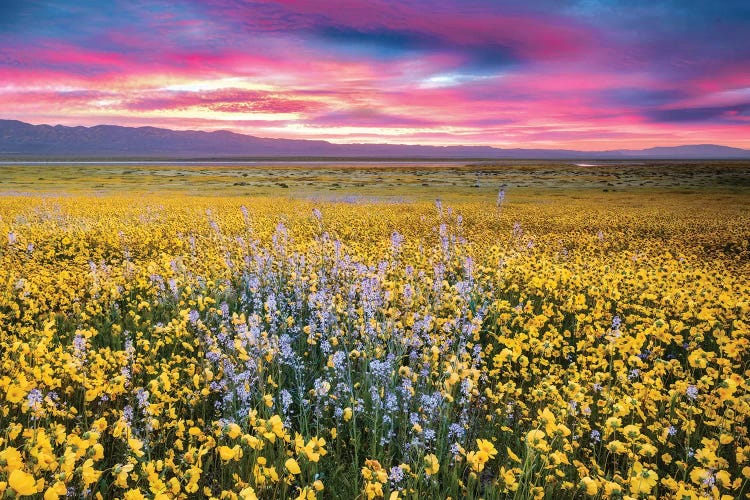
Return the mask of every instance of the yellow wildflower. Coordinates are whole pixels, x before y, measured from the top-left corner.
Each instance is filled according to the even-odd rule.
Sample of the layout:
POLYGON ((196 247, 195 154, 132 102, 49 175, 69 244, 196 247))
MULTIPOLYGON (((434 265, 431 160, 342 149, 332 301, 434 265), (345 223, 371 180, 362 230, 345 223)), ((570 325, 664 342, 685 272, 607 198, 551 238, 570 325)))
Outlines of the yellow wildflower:
POLYGON ((34 476, 19 469, 12 471, 8 477, 8 484, 18 496, 27 496, 36 494, 37 492, 36 482, 34 476))

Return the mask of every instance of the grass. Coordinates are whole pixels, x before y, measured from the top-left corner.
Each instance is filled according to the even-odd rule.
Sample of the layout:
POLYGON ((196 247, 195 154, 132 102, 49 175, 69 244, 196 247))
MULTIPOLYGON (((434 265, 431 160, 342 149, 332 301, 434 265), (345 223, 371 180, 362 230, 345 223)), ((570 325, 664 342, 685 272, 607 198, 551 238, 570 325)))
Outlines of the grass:
POLYGON ((357 199, 421 200, 440 198, 454 201, 493 198, 500 188, 533 195, 546 193, 567 195, 566 190, 612 192, 662 190, 689 194, 697 191, 714 190, 741 193, 750 188, 750 163, 736 162, 701 163, 695 162, 676 164, 654 162, 634 165, 603 164, 595 167, 582 167, 571 164, 544 162, 537 164, 490 164, 464 165, 459 163, 353 164, 192 164, 8 164, 0 166, 0 193, 21 193, 94 194, 140 192, 225 196, 258 196, 309 197, 334 200, 357 199))

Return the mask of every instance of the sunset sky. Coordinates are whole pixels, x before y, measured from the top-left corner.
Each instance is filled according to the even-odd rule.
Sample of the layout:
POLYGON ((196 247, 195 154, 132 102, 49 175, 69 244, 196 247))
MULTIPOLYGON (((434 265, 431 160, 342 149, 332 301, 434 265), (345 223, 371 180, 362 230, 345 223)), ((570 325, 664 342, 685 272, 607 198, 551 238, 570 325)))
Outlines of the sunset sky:
POLYGON ((87 1, 1 0, 0 5, 0 118, 21 120, 36 124, 157 126, 177 129, 228 130, 266 137, 324 139, 336 142, 373 142, 482 145, 593 150, 708 143, 750 148, 750 1, 632 0, 609 1, 375 0, 289 0, 267 1, 218 0, 144 1, 137 0, 87 1))

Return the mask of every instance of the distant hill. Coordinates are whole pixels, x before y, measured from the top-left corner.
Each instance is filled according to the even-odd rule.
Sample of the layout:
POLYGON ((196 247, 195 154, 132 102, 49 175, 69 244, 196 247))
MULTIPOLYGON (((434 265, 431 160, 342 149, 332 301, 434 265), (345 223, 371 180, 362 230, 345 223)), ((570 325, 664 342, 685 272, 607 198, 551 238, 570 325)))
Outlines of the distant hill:
POLYGON ((701 144, 697 145, 685 145, 669 147, 656 147, 640 150, 624 150, 612 151, 612 153, 617 153, 622 156, 629 157, 654 158, 696 159, 707 158, 713 159, 726 158, 750 158, 750 150, 743 149, 711 144, 701 144))
POLYGON ((342 158, 476 158, 499 159, 622 159, 626 158, 663 159, 750 159, 750 150, 709 144, 651 148, 642 150, 618 150, 591 152, 549 149, 503 149, 486 146, 434 146, 387 144, 336 144, 319 140, 297 140, 262 138, 225 131, 180 131, 151 127, 127 127, 107 125, 70 127, 59 125, 34 125, 14 120, 0 120, 0 157, 7 158, 237 158, 329 157, 342 158))

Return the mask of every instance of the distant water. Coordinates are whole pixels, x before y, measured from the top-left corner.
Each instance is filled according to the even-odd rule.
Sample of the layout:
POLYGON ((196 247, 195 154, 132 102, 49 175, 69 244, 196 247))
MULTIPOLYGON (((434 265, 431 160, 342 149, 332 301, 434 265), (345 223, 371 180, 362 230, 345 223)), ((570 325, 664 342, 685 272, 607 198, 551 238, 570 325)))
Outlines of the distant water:
POLYGON ((381 160, 344 160, 340 161, 322 160, 318 161, 312 160, 280 160, 236 161, 189 161, 175 160, 153 161, 72 161, 68 160, 60 161, 0 161, 0 165, 62 165, 67 166, 90 165, 104 166, 109 165, 137 165, 145 167, 154 166, 182 166, 191 167, 232 166, 257 165, 269 167, 291 165, 331 166, 331 167, 371 165, 376 166, 399 167, 416 167, 449 166, 464 165, 469 162, 448 160, 443 161, 427 160, 416 160, 405 162, 381 160))

